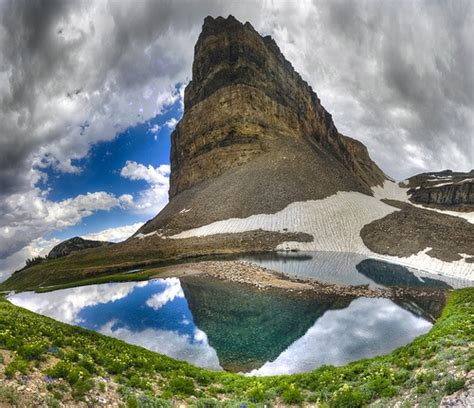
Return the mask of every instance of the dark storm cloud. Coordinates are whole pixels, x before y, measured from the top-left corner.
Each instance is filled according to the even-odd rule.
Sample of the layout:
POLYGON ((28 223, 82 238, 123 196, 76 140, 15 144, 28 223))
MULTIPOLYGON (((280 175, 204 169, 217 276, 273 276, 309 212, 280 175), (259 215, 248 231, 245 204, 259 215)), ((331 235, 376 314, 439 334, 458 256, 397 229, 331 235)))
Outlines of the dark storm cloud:
POLYGON ((46 232, 76 224, 84 217, 97 210, 132 204, 129 197, 116 197, 105 192, 98 192, 91 196, 80 196, 58 203, 48 200, 47 191, 42 191, 35 185, 45 175, 40 171, 46 166, 53 166, 61 172, 80 172, 71 160, 86 156, 91 145, 101 140, 109 140, 122 130, 156 116, 180 97, 175 86, 188 80, 192 61, 193 46, 207 9, 213 8, 219 14, 223 13, 225 3, 199 2, 202 11, 197 10, 196 2, 154 1, 120 1, 100 2, 78 1, 0 1, 0 258, 9 257, 46 232))
MULTIPOLYGON (((204 17, 233 14, 242 21, 249 21, 263 34, 272 34, 285 55, 316 91, 341 132, 361 140, 367 145, 372 156, 388 174, 400 179, 422 171, 446 168, 465 170, 473 167, 473 111, 474 99, 473 78, 474 38, 473 3, 469 1, 241 1, 97 1, 0 1, 0 236, 9 240, 8 248, 17 248, 25 243, 24 232, 12 233, 21 223, 38 222, 36 207, 27 203, 36 202, 46 215, 54 206, 34 184, 42 177, 41 168, 50 165, 63 172, 79 172, 70 160, 86 156, 92 143, 113 138, 120 130, 153 117, 177 98, 175 86, 190 79, 193 50, 204 17)), ((28 239, 32 240, 57 224, 38 226, 28 239)))
POLYGON ((474 103, 473 44, 474 32, 473 7, 471 2, 358 2, 328 2, 326 34, 335 38, 340 55, 333 61, 344 68, 339 78, 346 87, 346 92, 352 95, 361 106, 362 113, 359 122, 351 130, 369 146, 372 154, 389 174, 402 178, 421 171, 455 167, 466 171, 473 166, 473 126, 472 119, 474 103), (379 139, 380 147, 373 144, 379 139), (392 157, 386 154, 387 149, 392 157))

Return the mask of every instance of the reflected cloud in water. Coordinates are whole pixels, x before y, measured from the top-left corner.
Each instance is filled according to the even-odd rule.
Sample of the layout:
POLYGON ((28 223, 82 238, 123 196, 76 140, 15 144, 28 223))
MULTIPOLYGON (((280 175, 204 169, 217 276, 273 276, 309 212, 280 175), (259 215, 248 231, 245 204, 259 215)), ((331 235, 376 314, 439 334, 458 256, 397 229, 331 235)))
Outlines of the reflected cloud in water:
POLYGON ((43 293, 23 292, 10 297, 9 300, 16 305, 20 306, 40 314, 45 315, 65 323, 78 325, 82 320, 77 317, 84 308, 112 302, 125 298, 136 288, 147 286, 147 282, 127 282, 125 283, 112 283, 86 286, 43 293))
POLYGON ((170 331, 150 328, 139 332, 130 330, 124 327, 118 327, 115 320, 106 324, 98 330, 102 334, 117 338, 131 344, 137 345, 179 360, 187 361, 197 366, 214 370, 221 370, 217 354, 215 350, 209 346, 206 334, 195 326, 193 335, 185 334, 181 335, 175 331, 170 331))
POLYGON ((9 297, 12 303, 63 322, 80 326, 202 367, 218 370, 244 371, 256 375, 270 375, 308 371, 324 364, 340 365, 354 360, 387 353, 430 329, 431 323, 389 300, 361 298, 355 299, 334 295, 323 297, 305 298, 283 293, 262 293, 251 288, 209 279, 184 279, 171 278, 139 282, 113 283, 66 289, 47 293, 21 293, 9 297))
POLYGON ((341 365, 364 358, 385 354, 411 341, 416 337, 429 331, 433 325, 427 321, 417 317, 387 299, 379 299, 359 298, 352 301, 346 309, 328 311, 308 330, 306 334, 291 345, 273 362, 268 362, 258 369, 252 371, 249 375, 271 375, 286 374, 309 371, 324 364, 341 365))
POLYGON ((17 305, 66 323, 81 326, 169 356, 181 360, 203 367, 217 370, 221 369, 216 352, 209 344, 206 334, 195 326, 178 278, 141 282, 113 283, 74 288, 45 293, 26 292, 11 296, 10 301, 17 305))

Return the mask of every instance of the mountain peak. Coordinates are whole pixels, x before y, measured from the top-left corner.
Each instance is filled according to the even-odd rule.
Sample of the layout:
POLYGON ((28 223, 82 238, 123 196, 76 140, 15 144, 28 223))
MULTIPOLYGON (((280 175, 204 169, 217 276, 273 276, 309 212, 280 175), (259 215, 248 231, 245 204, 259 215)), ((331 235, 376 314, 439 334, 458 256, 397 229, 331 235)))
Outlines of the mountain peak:
POLYGON ((232 16, 226 17, 205 17, 202 31, 196 43, 191 82, 187 85, 184 96, 185 110, 183 117, 172 134, 171 153, 170 202, 158 217, 145 225, 140 232, 144 233, 164 228, 175 231, 225 218, 248 216, 259 213, 274 213, 293 202, 323 198, 341 191, 355 191, 372 196, 371 186, 384 184, 385 175, 370 158, 366 148, 359 142, 339 134, 330 114, 325 110, 315 92, 299 75, 270 36, 263 37, 248 23, 243 24, 232 16), (191 208, 190 212, 181 210, 191 208))

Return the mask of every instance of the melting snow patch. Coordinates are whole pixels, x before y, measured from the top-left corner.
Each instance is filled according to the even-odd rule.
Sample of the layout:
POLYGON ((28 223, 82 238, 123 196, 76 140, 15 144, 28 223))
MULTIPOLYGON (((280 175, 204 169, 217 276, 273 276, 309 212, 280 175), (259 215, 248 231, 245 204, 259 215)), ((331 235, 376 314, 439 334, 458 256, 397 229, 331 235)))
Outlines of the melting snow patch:
POLYGON ((374 198, 357 192, 340 192, 321 200, 311 200, 303 202, 294 202, 275 214, 261 214, 253 215, 247 218, 235 218, 219 221, 197 228, 191 229, 169 237, 173 239, 178 239, 228 233, 239 233, 261 229, 265 231, 279 232, 283 231, 307 233, 314 237, 313 242, 286 242, 279 245, 278 250, 326 251, 343 252, 350 252, 390 261, 422 270, 470 280, 474 279, 474 266, 462 260, 453 262, 446 262, 433 258, 426 254, 429 248, 415 255, 404 258, 400 257, 382 256, 371 251, 365 246, 360 236, 361 229, 367 224, 399 210, 380 201, 381 198, 389 198, 404 201, 408 201, 405 189, 390 181, 386 181, 384 187, 374 187, 374 198))
POLYGON ((462 218, 468 221, 469 222, 474 224, 474 212, 461 212, 445 210, 441 210, 436 208, 428 207, 423 206, 423 205, 411 203, 414 206, 425 210, 434 211, 439 213, 457 217, 462 218))
POLYGON ((260 214, 241 219, 237 218, 214 222, 208 225, 186 231, 170 237, 176 239, 196 236, 199 237, 217 234, 230 233, 238 233, 260 229, 278 232, 286 228, 290 232, 301 232, 310 234, 314 236, 314 241, 306 243, 297 242, 289 242, 281 245, 278 249, 297 249, 311 251, 336 251, 360 253, 366 254, 368 250, 363 243, 359 233, 363 226, 375 220, 383 217, 398 210, 372 197, 356 192, 340 192, 324 199, 292 203, 282 210, 274 214, 260 214))
POLYGON ((441 183, 433 185, 428 186, 429 188, 433 188, 440 187, 448 185, 453 185, 453 183, 451 182, 444 182, 446 183, 441 183))
MULTIPOLYGON (((380 199, 389 199, 396 200, 404 202, 408 202, 408 198, 407 194, 408 188, 398 186, 398 183, 387 180, 384 183, 383 187, 378 186, 372 187, 372 189, 375 198, 380 199)), ((401 183, 405 185, 405 181, 401 183)))
POLYGON ((136 235, 135 236, 134 238, 142 239, 147 238, 151 236, 155 235, 159 237, 163 238, 163 233, 160 231, 153 231, 151 232, 146 234, 140 233, 136 235))

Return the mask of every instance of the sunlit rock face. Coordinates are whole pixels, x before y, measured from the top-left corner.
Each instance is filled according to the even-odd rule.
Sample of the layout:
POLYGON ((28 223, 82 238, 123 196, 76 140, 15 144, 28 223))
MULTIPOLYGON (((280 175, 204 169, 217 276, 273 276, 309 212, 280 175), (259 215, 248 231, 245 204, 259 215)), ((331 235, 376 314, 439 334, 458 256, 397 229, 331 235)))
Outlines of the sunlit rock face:
MULTIPOLYGON (((368 157, 367 151, 362 144, 339 134, 329 113, 325 110, 316 94, 287 61, 271 36, 261 37, 249 23, 242 24, 230 15, 227 19, 207 17, 204 22, 203 29, 196 45, 192 79, 185 92, 185 115, 173 138, 172 153, 172 169, 170 197, 204 179, 221 174, 228 169, 245 163, 255 156, 276 148, 279 141, 284 143, 288 139, 305 139, 323 148, 368 185, 378 184, 384 181, 383 175, 368 157), (359 160, 369 163, 369 167, 363 165, 359 160)), ((310 149, 302 144, 301 149, 310 149)))
POLYGON ((185 89, 185 113, 172 135, 171 158, 170 203, 159 216, 144 226, 140 232, 145 233, 162 228, 177 231, 208 223, 216 220, 262 213, 273 213, 282 209, 291 202, 323 198, 341 191, 356 191, 372 196, 370 186, 383 184, 385 176, 370 158, 364 145, 338 133, 331 116, 324 108, 316 94, 283 56, 274 40, 269 36, 263 37, 248 23, 242 24, 230 15, 227 19, 207 17, 196 45, 192 80, 185 89), (189 212, 180 212, 185 207, 189 212))

